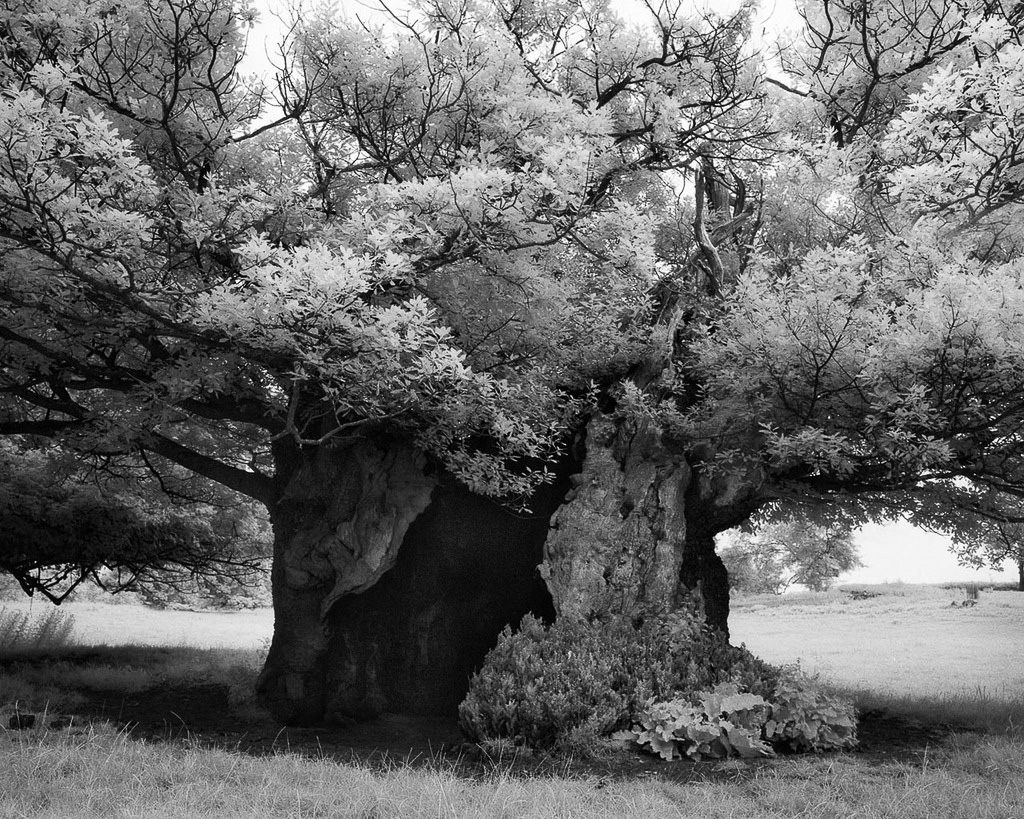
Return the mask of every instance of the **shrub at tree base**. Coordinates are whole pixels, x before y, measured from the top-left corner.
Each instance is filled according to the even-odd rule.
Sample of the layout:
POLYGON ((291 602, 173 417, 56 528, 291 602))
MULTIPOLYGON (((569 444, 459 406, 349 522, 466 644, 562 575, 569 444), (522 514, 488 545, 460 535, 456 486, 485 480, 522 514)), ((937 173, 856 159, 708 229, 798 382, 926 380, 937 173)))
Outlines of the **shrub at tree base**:
POLYGON ((460 726, 475 742, 504 741, 538 750, 585 753, 607 743, 617 731, 628 728, 650 703, 713 689, 725 682, 734 682, 741 690, 762 697, 775 691, 780 681, 779 671, 754 657, 747 649, 730 646, 725 638, 691 614, 679 613, 647 619, 638 625, 624 617, 613 617, 592 623, 563 619, 548 627, 530 615, 524 618, 517 633, 507 628, 471 682, 470 691, 460 707, 460 726))
POLYGON ((818 751, 849 748, 856 743, 856 718, 851 704, 825 691, 795 669, 769 666, 742 647, 737 648, 693 614, 677 613, 635 623, 622 616, 591 622, 563 619, 548 627, 532 616, 525 617, 516 633, 507 627, 471 682, 470 691, 460 707, 460 724, 465 734, 478 743, 507 743, 543 751, 587 753, 616 742, 635 743, 669 760, 687 757, 769 756, 778 751, 818 751))
POLYGON ((856 716, 852 703, 815 685, 812 679, 788 670, 780 677, 771 700, 769 717, 764 729, 766 738, 775 746, 790 751, 818 751, 853 748, 856 744, 856 716))

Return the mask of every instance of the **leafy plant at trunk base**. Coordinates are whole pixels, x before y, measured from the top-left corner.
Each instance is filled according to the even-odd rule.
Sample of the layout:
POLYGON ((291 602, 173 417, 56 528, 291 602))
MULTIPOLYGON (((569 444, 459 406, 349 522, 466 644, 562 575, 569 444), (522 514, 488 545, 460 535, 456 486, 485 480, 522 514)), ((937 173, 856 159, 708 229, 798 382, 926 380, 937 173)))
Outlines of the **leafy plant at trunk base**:
POLYGON ((681 697, 665 701, 651 701, 641 710, 633 729, 616 733, 614 739, 639 744, 669 761, 688 756, 695 759, 703 757, 720 758, 732 755, 743 757, 772 756, 779 750, 793 752, 851 749, 856 743, 856 717, 851 703, 822 689, 807 677, 788 669, 780 677, 770 698, 743 692, 736 683, 724 683, 696 695, 694 701, 681 697))
POLYGON ((856 745, 856 716, 852 703, 819 687, 805 676, 790 671, 782 675, 772 698, 770 716, 764 727, 764 737, 776 747, 791 751, 820 751, 851 748, 856 745))
POLYGON ((693 758, 706 757, 722 758, 733 754, 743 757, 770 756, 774 754, 772 747, 762 740, 762 730, 771 705, 758 695, 740 692, 734 683, 723 683, 711 690, 698 695, 699 701, 697 706, 682 698, 659 702, 652 701, 639 715, 639 724, 630 731, 621 732, 614 738, 634 741, 642 747, 648 747, 667 761, 678 759, 684 754, 693 758))
POLYGON ((532 616, 525 617, 516 633, 507 627, 471 683, 469 693, 460 707, 460 726, 476 742, 503 739, 535 749, 586 753, 606 742, 616 730, 626 728, 647 702, 669 699, 678 692, 698 692, 737 678, 746 690, 761 692, 774 690, 778 672, 743 649, 731 646, 722 634, 706 626, 694 613, 681 612, 647 618, 637 623, 619 616, 592 622, 563 619, 548 627, 532 616))

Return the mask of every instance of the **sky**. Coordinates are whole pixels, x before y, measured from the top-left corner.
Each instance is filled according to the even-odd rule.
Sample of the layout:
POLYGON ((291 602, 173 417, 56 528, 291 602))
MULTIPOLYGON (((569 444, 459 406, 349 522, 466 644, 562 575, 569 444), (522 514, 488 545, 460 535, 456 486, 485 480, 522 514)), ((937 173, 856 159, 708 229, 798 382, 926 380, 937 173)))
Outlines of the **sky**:
MULTIPOLYGON (((920 530, 906 523, 884 525, 868 525, 857 536, 860 556, 864 566, 840 577, 839 583, 883 583, 887 582, 936 583, 951 581, 1000 582, 1016 582, 1016 568, 1007 562, 1003 570, 975 570, 958 565, 947 538, 920 530)), ((244 70, 265 71, 269 68, 266 55, 268 50, 274 54, 274 45, 282 30, 281 17, 287 17, 288 0, 255 0, 254 5, 260 12, 260 19, 250 37, 250 55, 244 70)), ((782 31, 796 29, 799 23, 794 0, 763 0, 754 31, 769 42, 782 31)), ((345 13, 364 15, 377 4, 370 0, 340 0, 336 7, 345 13)), ((704 0, 698 5, 723 11, 738 4, 737 0, 704 0)), ((391 6, 401 8, 402 0, 392 0, 391 6)))
POLYGON ((959 566, 950 548, 950 542, 948 538, 918 529, 906 523, 883 525, 869 524, 859 531, 856 540, 864 567, 842 575, 838 583, 877 583, 894 582, 917 583, 938 583, 950 581, 973 581, 983 583, 996 582, 1005 583, 1017 581, 1016 567, 1007 561, 1002 572, 990 569, 976 570, 959 566))

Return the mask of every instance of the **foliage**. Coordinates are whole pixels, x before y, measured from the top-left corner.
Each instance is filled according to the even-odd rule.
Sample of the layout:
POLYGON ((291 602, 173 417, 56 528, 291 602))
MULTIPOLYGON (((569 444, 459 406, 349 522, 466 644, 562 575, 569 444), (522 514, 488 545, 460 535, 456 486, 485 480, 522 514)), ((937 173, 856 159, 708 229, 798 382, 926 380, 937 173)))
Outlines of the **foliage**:
POLYGON ((595 742, 597 738, 611 733, 628 715, 626 697, 622 691, 622 671, 609 647, 584 623, 571 623, 546 629, 542 622, 527 615, 515 635, 507 628, 480 671, 472 677, 469 693, 459 708, 460 726, 472 740, 509 738, 528 748, 570 750, 595 742))
POLYGON ((531 616, 525 617, 516 633, 507 628, 471 682, 469 692, 460 707, 460 726, 473 741, 504 739, 536 749, 590 753, 616 730, 625 727, 644 703, 654 698, 667 698, 677 691, 690 692, 708 689, 726 680, 736 679, 748 690, 772 690, 776 672, 744 649, 732 647, 721 634, 705 626, 694 614, 679 613, 648 619, 637 625, 620 616, 594 622, 561 619, 548 627, 531 616))
POLYGON ((136 589, 153 600, 168 599, 186 589, 213 599, 248 596, 250 587, 261 587, 260 564, 269 553, 269 529, 264 516, 253 504, 215 494, 217 503, 175 503, 154 487, 147 494, 145 483, 129 486, 108 476, 90 474, 67 456, 53 450, 20 447, 9 440, 0 441, 0 527, 6 533, 0 549, 0 570, 12 574, 29 594, 38 590, 55 601, 62 600, 86 579, 110 590, 136 589))
POLYGON ((264 559, 263 563, 247 571, 221 572, 217 566, 211 566, 209 571, 176 577, 158 569, 148 573, 148 577, 134 578, 121 588, 136 592, 142 604, 158 608, 189 609, 213 609, 224 610, 266 608, 272 604, 269 559, 264 559))
POLYGON ((481 493, 523 494, 545 477, 539 466, 593 408, 591 386, 611 398, 631 388, 701 472, 744 476, 747 508, 781 498, 844 498, 863 515, 908 510, 923 522, 978 505, 978 488, 1019 480, 1019 396, 1024 389, 1019 292, 1019 76, 1024 62, 1013 15, 992 3, 926 4, 918 15, 896 0, 865 6, 840 0, 807 3, 805 39, 781 54, 784 76, 769 83, 747 43, 752 11, 687 16, 677 4, 647 5, 634 26, 603 2, 506 9, 499 3, 419 1, 392 27, 348 23, 326 7, 297 21, 283 50, 275 112, 266 89, 238 75, 253 9, 222 0, 130 1, 100 13, 87 4, 10 0, 3 7, 2 189, 5 410, 0 431, 55 436, 79 452, 132 454, 172 461, 268 503, 275 498, 274 472, 290 444, 317 447, 344 435, 385 431, 416 443, 481 493))
POLYGON ((819 751, 852 748, 856 743, 856 715, 851 702, 818 686, 810 679, 790 670, 781 676, 772 695, 768 719, 764 725, 764 738, 776 747, 792 751, 819 751))
POLYGON ((735 683, 722 683, 711 690, 665 701, 649 701, 639 713, 633 729, 619 733, 619 738, 635 742, 668 760, 678 759, 682 756, 719 758, 734 755, 742 757, 773 756, 777 750, 814 752, 852 748, 856 743, 856 716, 851 702, 825 691, 804 676, 787 669, 778 679, 768 698, 744 692, 735 683))
POLYGON ((729 572, 730 588, 753 593, 781 593, 795 584, 803 585, 812 591, 827 591, 840 575, 860 565, 852 530, 833 525, 819 526, 801 519, 759 526, 754 532, 734 531, 721 538, 725 543, 718 553, 729 572))
POLYGON ((983 519, 975 526, 967 530, 962 530, 954 541, 953 548, 961 564, 978 568, 987 568, 1000 569, 1008 560, 1017 566, 1019 575, 1018 590, 1024 591, 1024 519, 1018 519, 1024 511, 1017 501, 1010 505, 1011 518, 1007 519, 983 519))
POLYGON ((237 74, 252 9, 223 0, 180 0, 170 5, 134 0, 98 14, 88 6, 12 1, 4 5, 4 79, 11 88, 0 113, 6 257, 3 291, 9 410, 2 431, 54 435, 83 452, 141 452, 176 462, 265 501, 272 492, 273 441, 316 447, 344 434, 384 430, 411 440, 483 493, 528 492, 544 474, 525 465, 554 451, 591 379, 624 372, 648 344, 648 290, 654 280, 646 206, 660 197, 645 175, 657 163, 643 143, 655 101, 665 105, 656 128, 660 139, 717 142, 720 128, 758 119, 760 110, 737 56, 745 20, 679 20, 662 45, 671 52, 685 45, 699 59, 672 60, 672 73, 647 65, 642 82, 595 88, 586 68, 593 57, 611 74, 632 68, 634 59, 611 13, 597 28, 584 10, 565 8, 563 23, 505 19, 498 6, 468 4, 455 19, 425 3, 398 35, 345 24, 326 9, 296 23, 279 86, 280 118, 260 126, 267 94, 237 74), (560 41, 555 53, 525 45, 536 37, 560 41), (534 81, 553 71, 556 87, 534 81))
POLYGON ((769 703, 757 695, 740 693, 736 684, 723 683, 712 690, 695 694, 696 706, 684 699, 648 703, 638 715, 638 724, 630 731, 624 731, 619 736, 646 747, 668 761, 681 758, 680 751, 691 757, 723 757, 733 754, 743 757, 768 756, 773 754, 772 748, 760 739, 769 703))

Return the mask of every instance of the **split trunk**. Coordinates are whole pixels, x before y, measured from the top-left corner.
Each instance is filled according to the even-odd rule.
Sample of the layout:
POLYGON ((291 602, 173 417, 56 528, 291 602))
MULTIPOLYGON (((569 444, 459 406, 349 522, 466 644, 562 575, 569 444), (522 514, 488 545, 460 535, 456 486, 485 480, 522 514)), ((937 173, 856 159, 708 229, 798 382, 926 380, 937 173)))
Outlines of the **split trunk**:
POLYGON ((555 617, 588 617, 608 611, 636 614, 674 609, 686 598, 697 601, 712 624, 727 631, 728 587, 725 569, 714 551, 714 533, 739 522, 753 511, 749 503, 718 504, 684 459, 668 451, 654 432, 598 416, 591 421, 573 456, 556 466, 556 480, 538 491, 526 513, 470 492, 451 476, 433 469, 422 455, 400 442, 367 440, 306 450, 280 445, 277 452, 278 498, 271 511, 275 534, 273 582, 275 627, 271 648, 257 687, 262 701, 285 724, 310 724, 370 718, 384 712, 426 715, 454 715, 470 678, 504 627, 531 613, 550 621, 555 617))

